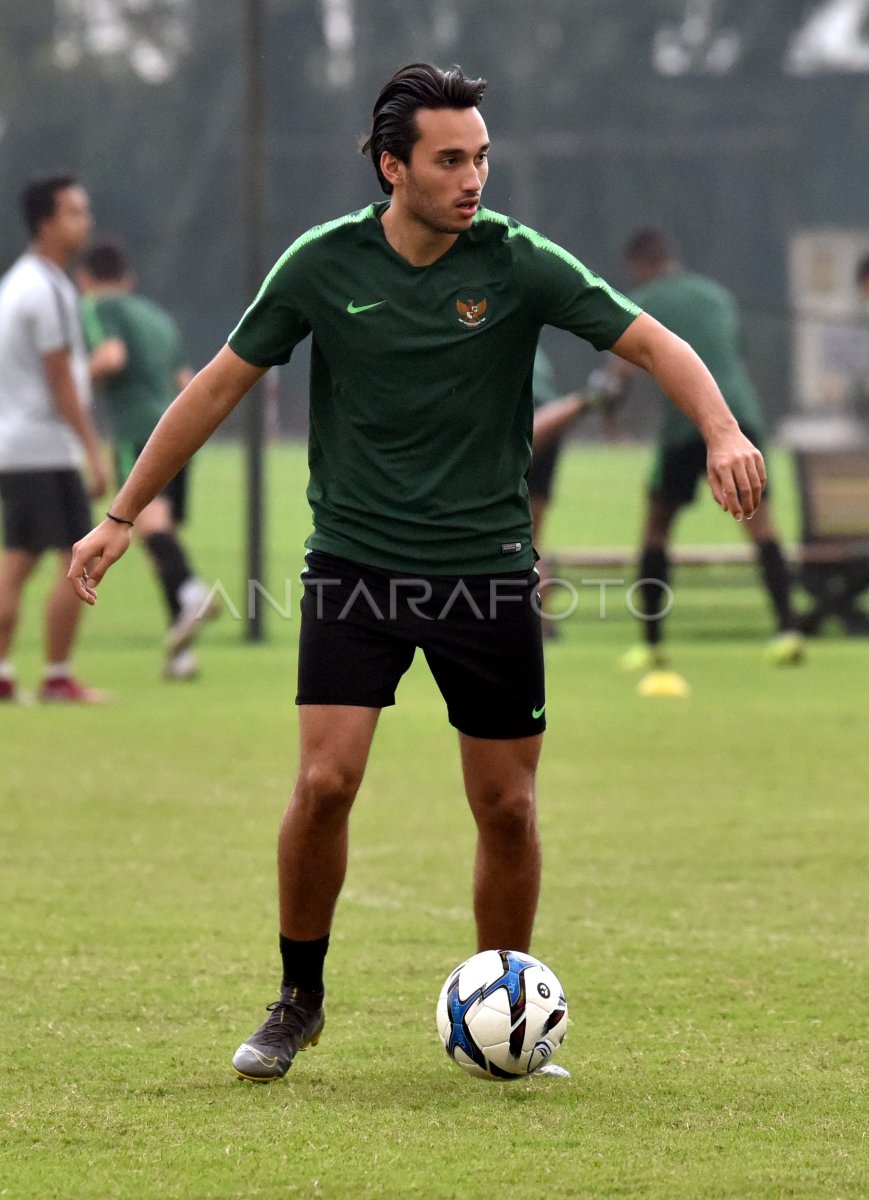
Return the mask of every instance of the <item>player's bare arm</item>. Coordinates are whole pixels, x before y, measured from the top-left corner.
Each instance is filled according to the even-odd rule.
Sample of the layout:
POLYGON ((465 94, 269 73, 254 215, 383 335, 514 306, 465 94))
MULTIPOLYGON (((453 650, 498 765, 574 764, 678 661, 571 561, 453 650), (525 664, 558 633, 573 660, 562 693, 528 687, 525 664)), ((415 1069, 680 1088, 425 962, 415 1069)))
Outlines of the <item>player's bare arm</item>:
POLYGON ((89 368, 91 379, 96 382, 119 373, 126 367, 128 359, 128 353, 126 344, 121 338, 113 337, 105 340, 95 347, 92 351, 89 358, 89 368))
POLYGON ((538 453, 554 439, 566 431, 572 424, 588 407, 586 399, 578 393, 570 393, 534 412, 533 441, 534 450, 538 453))
POLYGON ((96 600, 95 588, 111 565, 120 558, 129 546, 132 526, 122 522, 132 522, 204 443, 250 389, 265 373, 266 368, 251 365, 225 345, 214 359, 196 375, 164 414, 136 463, 128 479, 109 508, 116 520, 107 518, 75 545, 68 576, 79 598, 92 605, 96 600))
POLYGON ((700 358, 688 344, 647 314, 640 314, 611 348, 613 353, 650 373, 667 396, 697 426, 707 445, 707 463, 709 482, 716 502, 737 519, 750 518, 758 508, 766 480, 766 472, 762 455, 742 433, 712 376, 700 358))
POLYGON ((63 419, 73 430, 81 442, 86 454, 91 494, 95 497, 102 495, 108 486, 108 475, 98 435, 88 412, 81 402, 72 372, 69 352, 65 347, 44 355, 42 360, 46 378, 58 412, 63 419))

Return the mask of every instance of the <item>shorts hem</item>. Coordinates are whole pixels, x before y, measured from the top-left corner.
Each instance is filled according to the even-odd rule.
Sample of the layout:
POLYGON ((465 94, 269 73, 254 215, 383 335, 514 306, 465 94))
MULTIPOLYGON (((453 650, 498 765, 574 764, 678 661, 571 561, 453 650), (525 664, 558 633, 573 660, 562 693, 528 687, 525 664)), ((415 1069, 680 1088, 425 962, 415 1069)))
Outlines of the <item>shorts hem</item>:
POLYGON ((508 730, 500 729, 496 731, 489 727, 485 729, 477 728, 471 728, 464 724, 460 724, 456 721, 450 719, 449 724, 460 733, 466 736, 484 740, 518 740, 529 737, 538 736, 546 731, 546 722, 537 721, 534 728, 523 728, 520 732, 515 725, 508 730))
POLYGON ((19 540, 7 540, 3 539, 3 548, 7 550, 26 554, 37 559, 48 552, 70 553, 72 544, 65 540, 33 543, 26 543, 19 540))

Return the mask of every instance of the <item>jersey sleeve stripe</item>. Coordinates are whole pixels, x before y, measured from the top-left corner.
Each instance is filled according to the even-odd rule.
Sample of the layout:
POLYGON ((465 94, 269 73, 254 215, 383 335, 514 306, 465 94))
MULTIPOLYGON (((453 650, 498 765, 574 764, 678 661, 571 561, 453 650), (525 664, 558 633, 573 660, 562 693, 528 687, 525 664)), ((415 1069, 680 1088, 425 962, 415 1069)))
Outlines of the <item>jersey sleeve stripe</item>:
POLYGON ((577 271, 588 285, 602 290, 618 305, 633 316, 640 316, 643 310, 635 303, 612 287, 602 278, 593 272, 567 250, 533 230, 509 219, 501 214, 485 209, 480 209, 476 217, 476 221, 486 221, 504 226, 507 230, 507 238, 518 237, 525 238, 538 248, 550 253, 577 271))
POLYGON ((311 228, 295 240, 278 259, 265 278, 255 297, 230 335, 230 341, 237 332, 249 312, 254 308, 268 288, 271 282, 283 267, 300 249, 323 236, 345 225, 359 223, 374 216, 374 205, 370 204, 366 208, 311 228))

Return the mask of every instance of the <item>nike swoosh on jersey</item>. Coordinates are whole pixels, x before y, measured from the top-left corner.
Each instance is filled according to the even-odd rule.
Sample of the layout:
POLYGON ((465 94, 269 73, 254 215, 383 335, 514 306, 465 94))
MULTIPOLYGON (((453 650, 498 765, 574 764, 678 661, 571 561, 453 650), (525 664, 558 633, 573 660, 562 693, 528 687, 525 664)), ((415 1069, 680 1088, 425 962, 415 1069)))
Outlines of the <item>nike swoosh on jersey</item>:
POLYGON ((354 301, 351 300, 347 306, 347 312, 351 314, 358 314, 378 307, 386 303, 386 300, 382 300, 377 302, 357 306, 354 301))
POLYGON ((545 701, 542 706, 538 708, 535 707, 532 711, 532 719, 538 719, 542 716, 544 712, 546 707, 545 701))

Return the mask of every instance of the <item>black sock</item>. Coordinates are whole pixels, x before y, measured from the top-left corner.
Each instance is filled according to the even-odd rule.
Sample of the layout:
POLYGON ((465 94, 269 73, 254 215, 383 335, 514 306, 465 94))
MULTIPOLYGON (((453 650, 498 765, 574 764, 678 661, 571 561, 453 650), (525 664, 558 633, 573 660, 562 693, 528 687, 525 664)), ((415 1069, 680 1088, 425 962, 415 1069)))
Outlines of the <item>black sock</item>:
POLYGON ((324 992, 323 972, 324 962, 329 944, 329 935, 319 939, 308 941, 297 941, 286 938, 280 933, 279 942, 283 966, 283 976, 282 983, 284 987, 295 985, 306 991, 317 992, 324 992))
POLYGON ((641 585, 640 590, 642 599, 643 611, 647 619, 643 622, 645 642, 650 646, 657 646, 663 639, 663 619, 659 614, 666 608, 669 597, 666 588, 669 582, 669 560, 665 549, 651 546, 644 546, 640 561, 640 579, 651 581, 641 585))
POLYGON ((177 538, 171 532, 156 532, 145 537, 144 543, 155 564, 172 620, 176 620, 181 608, 178 593, 181 586, 192 574, 187 558, 177 538))
POLYGON ((768 592, 777 619, 779 632, 794 630, 795 626, 790 600, 791 590, 791 578, 788 566, 778 542, 774 540, 764 540, 757 545, 758 559, 765 586, 768 592))

